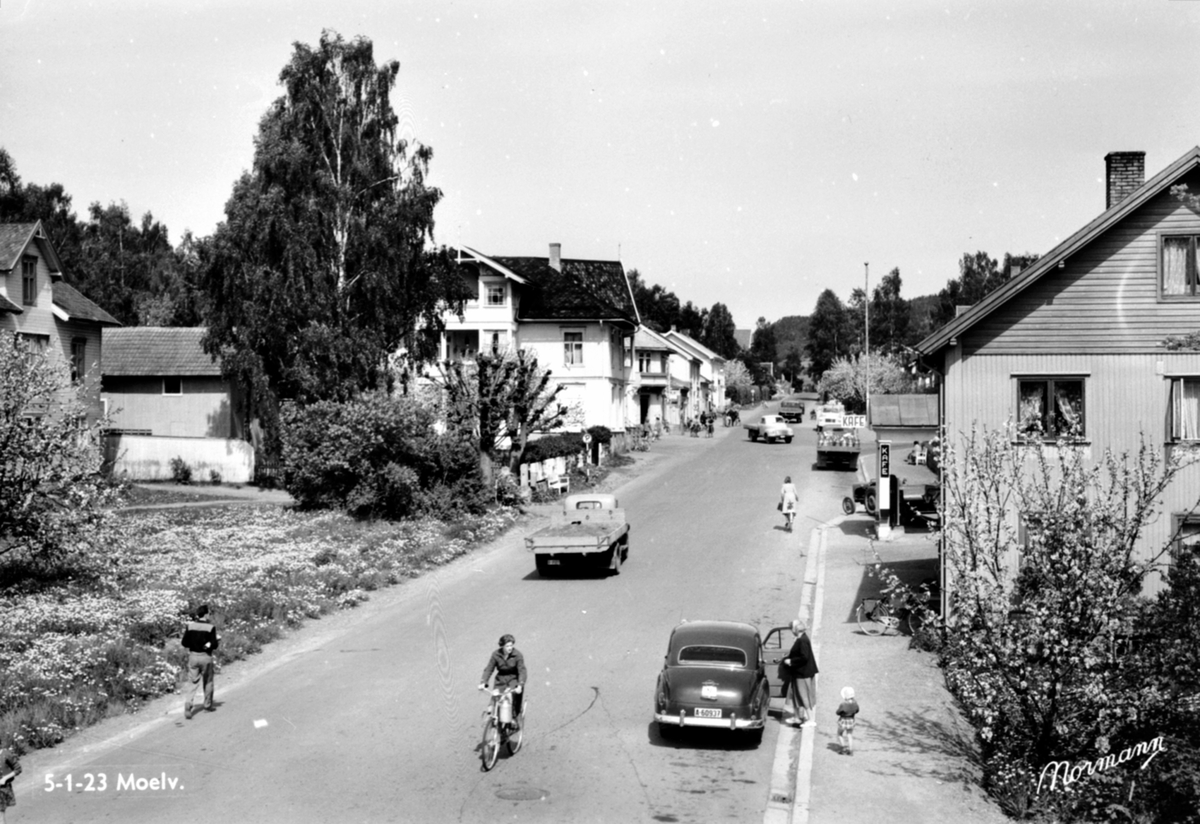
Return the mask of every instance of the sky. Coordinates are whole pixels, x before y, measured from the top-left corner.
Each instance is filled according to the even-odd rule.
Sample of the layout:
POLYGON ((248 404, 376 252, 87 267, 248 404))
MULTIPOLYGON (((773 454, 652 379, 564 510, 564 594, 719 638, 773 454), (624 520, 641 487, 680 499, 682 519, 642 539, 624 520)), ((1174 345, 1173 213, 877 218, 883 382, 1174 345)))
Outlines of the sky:
POLYGON ((841 298, 899 268, 905 297, 935 293, 956 275, 963 253, 1045 253, 1104 210, 1106 153, 1144 150, 1148 178, 1200 142, 1200 0, 772 1, 509 2, 208 0, 0 0, 0 140, 25 183, 62 183, 83 219, 90 203, 126 202, 135 220, 150 211, 177 243, 186 229, 200 238, 214 232, 237 177, 251 166, 259 119, 281 91, 277 80, 296 43, 316 44, 323 29, 372 40, 377 60, 402 64, 392 99, 405 135, 434 149, 429 183, 444 191, 435 215, 435 241, 496 255, 545 256, 557 241, 565 258, 618 260, 700 308, 725 303, 739 328, 810 312, 827 287, 841 298))

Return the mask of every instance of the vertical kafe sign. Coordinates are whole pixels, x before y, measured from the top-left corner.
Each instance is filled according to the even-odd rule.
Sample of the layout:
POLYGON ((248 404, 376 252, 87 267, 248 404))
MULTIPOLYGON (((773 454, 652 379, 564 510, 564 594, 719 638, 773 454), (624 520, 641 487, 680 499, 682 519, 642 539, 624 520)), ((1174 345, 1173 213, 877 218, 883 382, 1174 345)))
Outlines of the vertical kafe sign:
POLYGON ((877 512, 881 514, 891 509, 890 496, 890 441, 878 441, 877 446, 877 512))

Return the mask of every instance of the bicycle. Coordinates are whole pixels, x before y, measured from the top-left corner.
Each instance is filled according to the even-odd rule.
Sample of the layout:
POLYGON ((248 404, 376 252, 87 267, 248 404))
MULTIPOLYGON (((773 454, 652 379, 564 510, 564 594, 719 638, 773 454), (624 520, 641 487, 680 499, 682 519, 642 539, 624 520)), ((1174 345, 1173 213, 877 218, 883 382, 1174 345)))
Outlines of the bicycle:
POLYGON ((863 598, 856 610, 856 617, 860 630, 865 634, 873 636, 898 632, 902 621, 907 625, 910 635, 919 631, 931 608, 932 592, 932 585, 927 581, 914 591, 884 593, 882 598, 863 598))
POLYGON ((520 749, 523 742, 525 713, 527 702, 523 701, 521 715, 514 719, 512 712, 512 698, 515 688, 509 687, 502 690, 492 688, 489 706, 484 712, 484 724, 481 748, 481 759, 483 770, 490 771, 498 759, 500 748, 507 743, 511 755, 515 755, 520 749))

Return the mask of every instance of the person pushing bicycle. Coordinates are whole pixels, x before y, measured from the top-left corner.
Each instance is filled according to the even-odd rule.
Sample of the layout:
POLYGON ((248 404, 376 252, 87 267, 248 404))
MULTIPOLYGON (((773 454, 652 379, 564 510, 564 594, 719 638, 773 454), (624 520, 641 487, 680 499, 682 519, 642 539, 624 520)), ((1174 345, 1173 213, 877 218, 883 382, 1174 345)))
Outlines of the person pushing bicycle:
POLYGON ((527 676, 523 655, 515 647, 515 637, 510 634, 503 634, 499 640, 499 648, 492 652, 483 672, 479 686, 479 690, 488 690, 488 680, 495 674, 494 687, 498 689, 513 687, 513 726, 519 728, 523 702, 523 688, 526 682, 527 676))

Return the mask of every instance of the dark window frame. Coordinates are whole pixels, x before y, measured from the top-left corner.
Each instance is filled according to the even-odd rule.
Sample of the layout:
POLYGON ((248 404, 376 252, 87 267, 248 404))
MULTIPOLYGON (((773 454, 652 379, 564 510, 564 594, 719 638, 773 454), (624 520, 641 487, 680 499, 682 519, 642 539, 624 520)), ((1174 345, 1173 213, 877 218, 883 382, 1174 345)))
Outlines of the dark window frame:
POLYGON ((1052 442, 1064 437, 1077 442, 1086 441, 1088 420, 1087 409, 1087 391, 1088 375, 1063 373, 1042 375, 1018 374, 1013 375, 1016 398, 1016 422, 1018 439, 1024 442, 1052 442), (1058 418, 1063 417, 1055 404, 1057 383, 1076 383, 1080 384, 1078 416, 1081 422, 1077 431, 1059 431, 1058 418), (1044 384, 1040 432, 1026 425, 1022 412, 1022 401, 1025 396, 1024 385, 1044 384))
POLYGON ((86 362, 87 352, 87 339, 84 337, 74 337, 71 343, 71 367, 72 371, 71 378, 73 383, 79 383, 83 381, 86 376, 87 368, 86 362))
POLYGON ((162 378, 163 386, 162 396, 173 397, 182 396, 183 392, 182 376, 165 376, 162 378), (169 387, 169 381, 174 381, 178 387, 178 391, 168 391, 169 387))
POLYGON ((1158 235, 1157 273, 1158 295, 1160 301, 1200 301, 1200 232, 1163 232, 1158 235), (1168 242, 1181 239, 1188 239, 1190 248, 1185 261, 1185 281, 1183 293, 1167 294, 1165 281, 1166 269, 1166 253, 1168 242))
POLYGON ((27 255, 22 257, 21 267, 22 289, 22 305, 37 306, 37 269, 38 257, 27 255))

